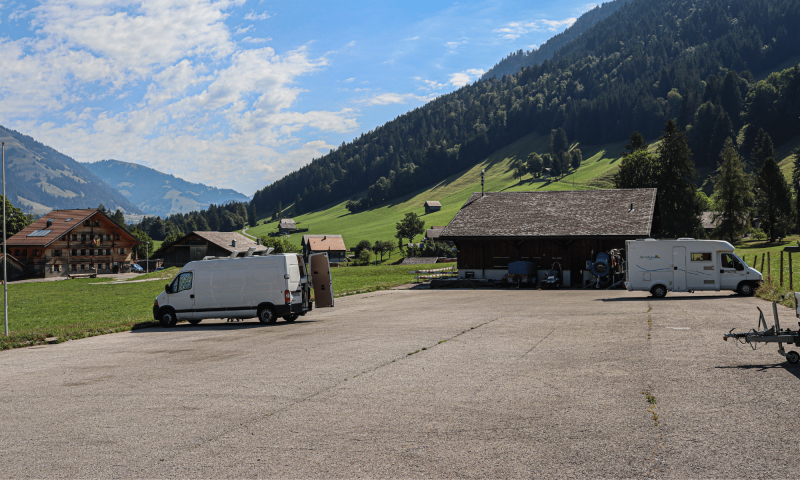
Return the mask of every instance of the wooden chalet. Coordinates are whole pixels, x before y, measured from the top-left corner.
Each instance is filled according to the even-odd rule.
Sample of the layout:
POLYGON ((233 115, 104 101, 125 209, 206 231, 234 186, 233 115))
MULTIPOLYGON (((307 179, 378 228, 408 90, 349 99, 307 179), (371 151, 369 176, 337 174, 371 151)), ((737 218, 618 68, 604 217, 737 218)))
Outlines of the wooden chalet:
POLYGON ((254 253, 259 255, 266 251, 268 247, 262 246, 260 240, 255 241, 237 232, 195 231, 182 237, 162 251, 163 257, 163 266, 167 268, 175 266, 181 267, 192 261, 201 260, 206 256, 219 257, 229 257, 236 251, 236 256, 244 256, 250 248, 254 248, 254 253))
POLYGON ((424 205, 425 210, 425 214, 434 213, 432 212, 440 211, 442 207, 441 203, 438 201, 426 201, 424 205))
POLYGON ((620 189, 610 190, 523 192, 494 192, 473 194, 440 235, 439 240, 452 240, 458 248, 459 278, 468 278, 500 280, 507 274, 508 264, 515 261, 533 261, 539 270, 548 270, 556 261, 561 265, 566 282, 581 283, 586 261, 595 259, 598 252, 624 248, 625 240, 649 237, 662 229, 655 189, 620 189))
POLYGON ((129 272, 132 261, 132 247, 141 243, 136 238, 101 211, 94 209, 53 210, 7 240, 9 254, 25 265, 25 276, 44 278, 86 273, 122 273, 129 272))
POLYGON ((346 262, 347 248, 343 240, 342 235, 303 235, 301 245, 303 254, 306 260, 311 253, 328 253, 329 262, 333 265, 346 262))

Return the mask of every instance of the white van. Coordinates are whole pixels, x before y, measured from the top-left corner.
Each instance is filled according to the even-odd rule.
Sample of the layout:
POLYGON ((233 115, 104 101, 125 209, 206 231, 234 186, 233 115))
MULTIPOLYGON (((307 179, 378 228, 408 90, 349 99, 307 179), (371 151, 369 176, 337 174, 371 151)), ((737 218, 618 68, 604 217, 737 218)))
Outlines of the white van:
POLYGON ((744 296, 752 295, 763 279, 761 273, 750 267, 734 253, 734 247, 726 241, 712 240, 695 240, 688 237, 675 240, 666 240, 644 239, 626 241, 627 269, 625 285, 628 291, 649 291, 656 297, 665 297, 668 291, 680 292, 733 290, 744 296))
POLYGON ((173 280, 155 300, 153 314, 163 327, 173 327, 178 320, 186 320, 195 325, 207 318, 258 318, 261 323, 275 323, 280 316, 289 323, 312 310, 309 283, 313 284, 316 307, 333 307, 333 296, 329 262, 325 254, 315 254, 310 257, 313 275, 307 275, 305 263, 299 254, 275 254, 271 255, 234 258, 216 258, 190 262, 183 267, 173 280))

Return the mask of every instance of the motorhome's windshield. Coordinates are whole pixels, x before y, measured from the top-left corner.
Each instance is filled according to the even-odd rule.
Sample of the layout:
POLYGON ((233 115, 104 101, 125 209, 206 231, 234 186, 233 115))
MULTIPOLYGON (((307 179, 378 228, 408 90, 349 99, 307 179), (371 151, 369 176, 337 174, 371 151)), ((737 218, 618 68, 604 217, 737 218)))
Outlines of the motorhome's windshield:
POLYGON ((735 254, 729 253, 724 253, 721 257, 722 268, 729 268, 736 269, 743 268, 745 264, 742 260, 738 258, 735 254))

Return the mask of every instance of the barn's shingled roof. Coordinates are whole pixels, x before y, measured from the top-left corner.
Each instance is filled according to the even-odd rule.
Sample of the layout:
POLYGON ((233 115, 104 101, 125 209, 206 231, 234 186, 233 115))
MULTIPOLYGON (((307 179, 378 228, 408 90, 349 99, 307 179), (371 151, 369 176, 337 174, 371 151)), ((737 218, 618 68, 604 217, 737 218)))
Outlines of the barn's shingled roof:
POLYGON ((266 246, 257 244, 257 242, 237 232, 200 231, 195 231, 178 240, 177 244, 186 238, 193 235, 201 238, 231 253, 234 251, 245 252, 251 247, 255 247, 255 253, 260 253, 268 249, 266 246), (236 242, 236 247, 232 245, 234 239, 236 242))
POLYGON ((618 189, 612 190, 556 191, 534 192, 488 192, 483 195, 474 193, 441 234, 440 239, 455 239, 467 237, 582 237, 605 236, 648 236, 652 234, 653 217, 656 206, 656 189, 618 189))
POLYGON ((308 246, 310 251, 318 252, 329 251, 347 251, 342 235, 334 234, 336 235, 329 235, 312 234, 308 235, 303 235, 301 246, 308 246))

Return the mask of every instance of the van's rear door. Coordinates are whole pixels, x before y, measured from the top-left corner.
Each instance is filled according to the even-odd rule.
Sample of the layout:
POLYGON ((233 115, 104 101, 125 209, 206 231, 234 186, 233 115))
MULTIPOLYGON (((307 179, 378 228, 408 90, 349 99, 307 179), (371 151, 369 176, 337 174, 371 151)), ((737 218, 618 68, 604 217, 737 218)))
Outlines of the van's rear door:
POLYGON ((326 253, 320 253, 318 254, 313 254, 309 256, 309 263, 311 280, 314 291, 314 306, 318 308, 323 307, 334 307, 334 298, 329 260, 326 253))

